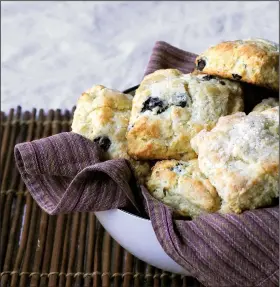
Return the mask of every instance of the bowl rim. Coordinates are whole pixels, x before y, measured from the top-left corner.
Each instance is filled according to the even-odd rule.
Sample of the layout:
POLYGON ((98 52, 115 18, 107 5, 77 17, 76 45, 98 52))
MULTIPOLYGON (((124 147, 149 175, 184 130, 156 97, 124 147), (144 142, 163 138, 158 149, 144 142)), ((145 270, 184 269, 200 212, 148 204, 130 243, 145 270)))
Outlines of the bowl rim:
POLYGON ((116 210, 120 211, 127 214, 132 216, 137 217, 137 218, 142 220, 151 222, 151 220, 150 219, 144 218, 129 212, 118 208, 116 210))
POLYGON ((138 85, 136 85, 130 88, 124 90, 123 93, 127 94, 136 90, 140 85, 139 83, 138 85))

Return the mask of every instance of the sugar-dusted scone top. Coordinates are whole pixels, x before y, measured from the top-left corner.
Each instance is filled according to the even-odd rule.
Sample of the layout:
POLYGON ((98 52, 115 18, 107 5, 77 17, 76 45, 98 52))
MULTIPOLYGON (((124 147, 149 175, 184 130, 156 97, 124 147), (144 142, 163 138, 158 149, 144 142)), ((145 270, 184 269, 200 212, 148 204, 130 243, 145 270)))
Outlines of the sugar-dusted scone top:
POLYGON ((166 160, 157 162, 155 166, 152 168, 152 172, 146 184, 149 191, 154 197, 160 200, 167 205, 173 207, 176 212, 182 215, 187 216, 194 217, 204 213, 215 212, 220 208, 220 199, 215 189, 206 177, 202 173, 199 169, 197 159, 194 159, 187 162, 174 160, 166 160))
POLYGON ((253 108, 252 112, 261 112, 267 109, 279 106, 279 100, 275 98, 268 98, 263 100, 253 108))
POLYGON ((81 135, 99 144, 105 152, 106 159, 123 158, 130 160, 135 170, 136 174, 139 178, 145 177, 148 173, 150 169, 148 163, 135 161, 136 160, 131 159, 127 153, 127 147, 126 134, 132 107, 132 96, 128 94, 124 94, 116 90, 109 89, 101 85, 95 85, 82 94, 78 100, 76 109, 74 113, 72 127, 72 131, 81 135))
POLYGON ((238 113, 220 118, 216 126, 210 131, 203 130, 195 137, 191 141, 192 146, 198 154, 198 161, 200 169, 204 173, 215 188, 222 199, 222 212, 234 212, 239 213, 244 210, 253 209, 271 204, 272 199, 279 196, 278 184, 279 164, 279 107, 275 107, 261 112, 254 112, 247 115, 244 113, 238 113))
POLYGON ((180 71, 173 69, 168 69, 164 70, 159 70, 145 77, 136 92, 133 102, 132 111, 127 135, 128 143, 128 152, 133 158, 140 159, 178 159, 187 160, 197 157, 190 145, 190 139, 198 133, 202 128, 210 129, 214 126, 220 116, 234 113, 238 111, 243 111, 243 105, 242 90, 239 83, 210 76, 191 74, 184 75, 180 71))
POLYGON ((203 73, 220 76, 224 78, 238 80, 266 87, 276 90, 279 90, 279 45, 263 39, 250 39, 246 40, 227 41, 211 47, 196 58, 196 69, 203 72, 203 73))

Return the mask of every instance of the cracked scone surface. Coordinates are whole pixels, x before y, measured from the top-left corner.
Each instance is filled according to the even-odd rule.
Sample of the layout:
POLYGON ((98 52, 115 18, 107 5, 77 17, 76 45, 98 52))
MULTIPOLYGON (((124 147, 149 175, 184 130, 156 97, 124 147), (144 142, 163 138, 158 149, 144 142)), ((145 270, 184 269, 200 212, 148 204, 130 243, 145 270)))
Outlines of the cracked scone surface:
POLYGON ((267 109, 279 106, 279 100, 276 98, 271 98, 273 97, 266 99, 264 99, 258 104, 253 108, 252 112, 261 112, 267 109))
POLYGON ((204 173, 215 188, 222 199, 222 205, 221 212, 233 212, 238 213, 248 209, 253 209, 271 204, 272 200, 279 196, 278 184, 279 164, 279 107, 275 107, 261 112, 255 112, 248 115, 244 113, 238 113, 220 118, 216 126, 210 131, 201 131, 196 137, 192 139, 191 144, 198 154, 198 161, 200 169, 204 173))
POLYGON ((187 160, 197 157, 190 145, 190 139, 196 135, 199 131, 205 128, 210 129, 214 126, 220 116, 234 113, 239 111, 243 111, 243 105, 242 90, 239 83, 201 74, 202 75, 190 74, 183 74, 179 71, 174 69, 168 69, 164 70, 159 70, 145 77, 137 90, 133 99, 133 103, 131 116, 127 135, 128 143, 128 152, 133 158, 140 159, 172 159, 187 160))
POLYGON ((166 160, 155 163, 157 164, 152 168, 152 172, 150 177, 146 184, 149 191, 153 196, 172 208, 180 215, 194 217, 204 213, 216 212, 220 207, 220 199, 215 189, 206 177, 202 173, 199 168, 197 158, 186 162, 174 160, 166 160))
POLYGON ((81 135, 93 141, 98 143, 105 153, 106 159, 124 158, 129 160, 134 168, 136 175, 140 180, 148 175, 150 168, 148 163, 144 162, 139 162, 131 159, 127 153, 127 141, 125 136, 126 134, 132 107, 132 96, 128 94, 124 94, 116 90, 109 89, 101 85, 95 85, 82 94, 78 100, 76 109, 74 113, 72 127, 72 131, 81 135))
POLYGON ((196 69, 203 72, 203 73, 220 76, 224 78, 238 80, 262 86, 276 90, 279 90, 279 46, 276 44, 266 40, 260 39, 250 39, 246 40, 240 40, 223 42, 211 47, 196 58, 196 69))

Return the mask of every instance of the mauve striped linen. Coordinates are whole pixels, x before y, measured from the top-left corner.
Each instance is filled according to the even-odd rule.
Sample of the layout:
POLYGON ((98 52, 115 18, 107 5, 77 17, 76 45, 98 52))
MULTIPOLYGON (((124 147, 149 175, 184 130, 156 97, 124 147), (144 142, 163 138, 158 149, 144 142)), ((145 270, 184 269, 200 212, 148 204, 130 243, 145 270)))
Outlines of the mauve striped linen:
MULTIPOLYGON (((144 186, 140 186, 135 182, 130 165, 127 161, 122 159, 106 161, 102 161, 102 152, 96 144, 72 132, 60 134, 46 138, 16 145, 15 150, 15 157, 18 168, 25 183, 30 192, 40 207, 50 214, 67 213, 75 211, 93 211, 106 210, 114 208, 126 208, 151 219, 152 225, 159 241, 166 253, 206 286, 212 287, 279 286, 279 222, 278 218, 279 206, 248 211, 238 215, 226 214, 228 215, 212 214, 204 215, 192 221, 182 220, 175 220, 172 216, 172 210, 151 196, 144 186)), ((192 71, 194 67, 195 54, 182 51, 164 42, 157 42, 154 48, 145 75, 162 68, 177 68, 186 73, 192 71)))
POLYGON ((150 59, 145 72, 145 76, 159 69, 175 68, 179 70, 184 73, 188 73, 194 70, 195 66, 195 60, 197 56, 196 54, 184 51, 168 44, 168 43, 162 41, 158 41, 155 45, 152 52, 150 59))

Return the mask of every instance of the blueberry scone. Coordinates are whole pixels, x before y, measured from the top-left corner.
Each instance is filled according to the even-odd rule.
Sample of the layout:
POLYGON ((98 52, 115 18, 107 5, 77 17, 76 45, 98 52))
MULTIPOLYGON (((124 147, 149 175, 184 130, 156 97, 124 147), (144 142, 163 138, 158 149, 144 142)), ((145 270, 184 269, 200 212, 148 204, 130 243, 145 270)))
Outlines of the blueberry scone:
POLYGON ((141 84, 137 90, 133 102, 132 111, 127 135, 128 145, 128 152, 134 159, 174 159, 187 160, 197 157, 190 145, 190 139, 196 135, 199 131, 205 128, 210 129, 214 126, 220 116, 231 114, 239 111, 243 111, 243 105, 242 90, 240 84, 236 82, 202 74, 183 74, 177 70, 173 69, 159 70, 145 77, 141 84))
POLYGON ((276 98, 270 98, 262 100, 262 102, 258 104, 253 108, 252 112, 261 112, 267 109, 279 106, 279 100, 276 98))
POLYGON ((78 100, 76 109, 74 113, 72 127, 72 131, 81 135, 99 144, 100 148, 104 150, 106 159, 123 158, 128 159, 131 163, 135 170, 136 176, 141 179, 147 176, 150 169, 148 163, 135 161, 128 156, 127 151, 127 142, 125 137, 131 112, 132 102, 132 96, 128 94, 124 94, 118 91, 110 89, 100 85, 96 85, 82 94, 78 100))
POLYGON ((246 40, 227 41, 211 47, 196 58, 196 69, 203 72, 203 73, 220 76, 224 78, 238 80, 258 85, 277 90, 279 90, 279 45, 269 41, 261 39, 250 39, 246 40))
POLYGON ((215 189, 206 177, 202 173, 199 169, 197 159, 194 159, 186 162, 174 160, 166 160, 157 162, 155 166, 152 168, 152 172, 146 184, 149 191, 153 196, 174 209, 179 215, 194 217, 203 213, 216 212, 220 207, 220 199, 215 189))
POLYGON ((273 199, 279 197, 278 183, 279 165, 279 107, 275 107, 261 112, 254 112, 247 115, 244 113, 238 113, 220 118, 216 126, 210 131, 203 130, 195 137, 191 141, 192 146, 198 154, 198 159, 199 167, 216 189, 222 200, 221 212, 232 212, 239 213, 244 210, 253 209, 271 204, 273 199))

